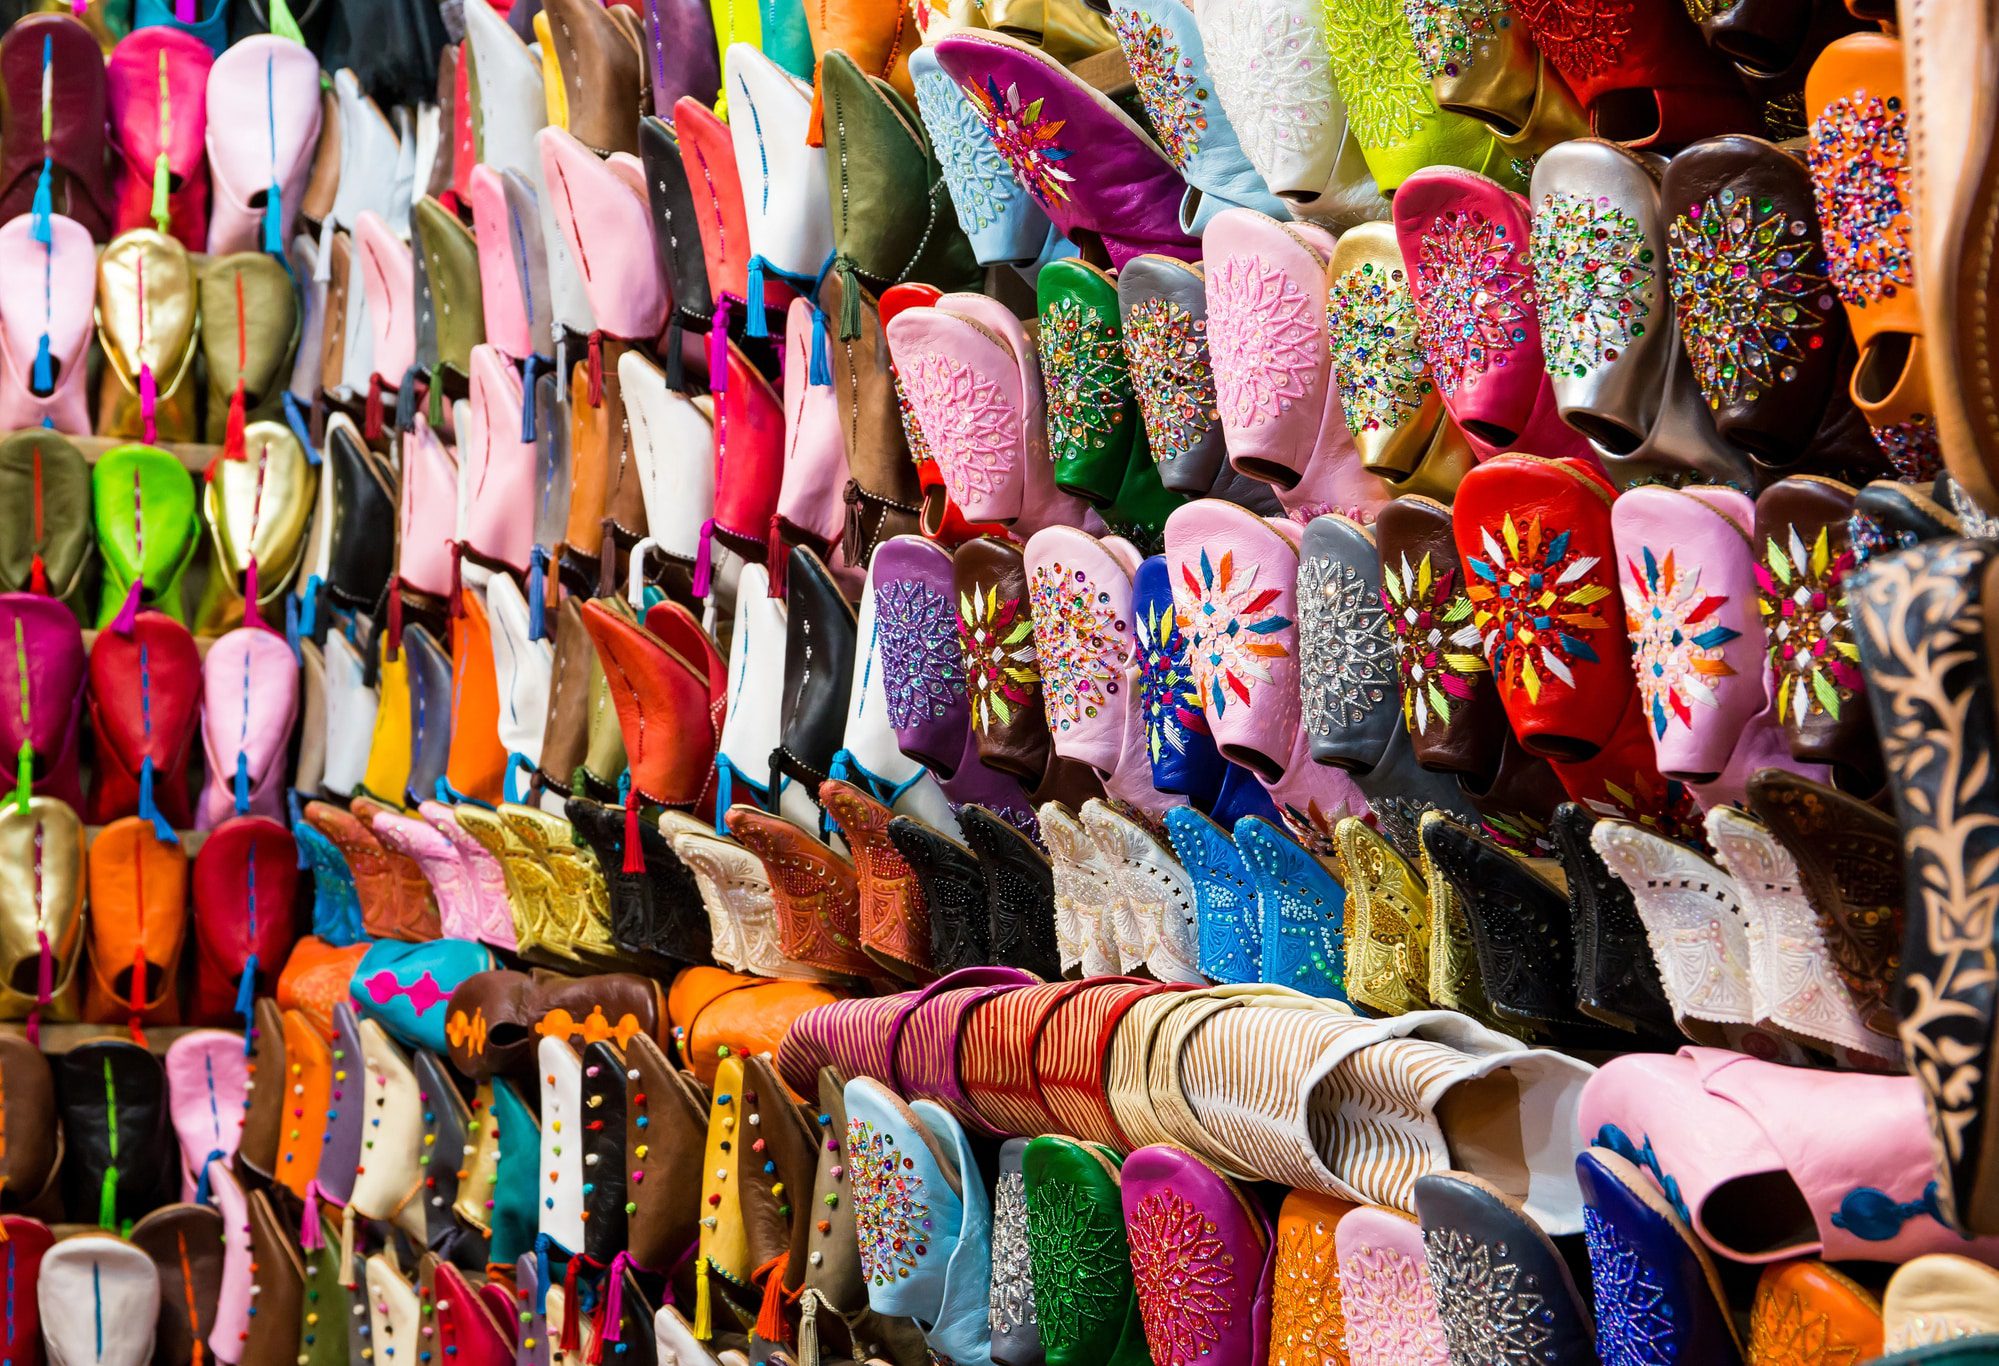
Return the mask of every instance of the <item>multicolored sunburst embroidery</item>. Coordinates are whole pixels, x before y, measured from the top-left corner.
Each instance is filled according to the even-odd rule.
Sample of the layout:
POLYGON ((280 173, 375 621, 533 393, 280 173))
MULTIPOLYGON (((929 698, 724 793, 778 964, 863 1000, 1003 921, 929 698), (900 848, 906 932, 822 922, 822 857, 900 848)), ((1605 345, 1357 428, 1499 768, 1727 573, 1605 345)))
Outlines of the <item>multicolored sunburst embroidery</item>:
POLYGON ((1213 372, 1209 363, 1205 321, 1171 299, 1155 297, 1139 301, 1124 317, 1123 338, 1132 392, 1136 396, 1154 460, 1164 463, 1190 454, 1218 419, 1213 372))
POLYGON ((998 221, 1018 192, 1017 184, 957 84, 940 71, 932 70, 912 76, 917 104, 936 153, 957 214, 965 231, 976 232, 998 221))
POLYGON ((1716 708, 1715 683, 1737 672, 1722 659, 1722 648, 1741 634, 1715 620, 1729 598, 1701 590, 1699 568, 1684 569, 1670 549, 1662 557, 1646 546, 1639 561, 1626 557, 1624 591, 1626 615, 1638 685, 1655 737, 1664 737, 1673 719, 1691 730, 1696 707, 1716 708))
POLYGON ((1435 389, 1419 338, 1418 314, 1405 270, 1374 262, 1365 262, 1339 276, 1328 289, 1326 309, 1327 333, 1335 380, 1346 421, 1353 432, 1395 429, 1417 414, 1435 389))
POLYGON ((1472 697, 1479 677, 1490 672, 1470 600, 1458 585, 1458 571, 1454 566, 1437 572, 1427 551, 1413 568, 1405 553, 1396 564, 1384 565, 1382 598, 1389 625, 1395 636, 1405 725, 1415 736, 1427 735, 1432 720, 1442 727, 1451 724, 1454 709, 1472 697))
POLYGON ((1204 105, 1210 93, 1193 59, 1184 52, 1175 33, 1135 8, 1113 7, 1112 20, 1122 51, 1131 69, 1138 95, 1159 144, 1178 168, 1199 151, 1208 123, 1204 105))
POLYGON ((1480 212, 1454 209, 1437 214, 1419 238, 1414 276, 1420 341, 1441 392, 1451 397, 1465 381, 1508 364, 1512 350, 1527 343, 1535 306, 1534 290, 1520 249, 1509 229, 1480 212))
POLYGON ((1239 570, 1232 551, 1223 552, 1217 562, 1204 547, 1194 563, 1182 563, 1174 593, 1178 625, 1186 638, 1195 689, 1213 715, 1223 715, 1231 701, 1250 706, 1255 686, 1271 682, 1271 662, 1290 657, 1290 646, 1277 636, 1293 627, 1293 620, 1273 610, 1283 595, 1279 587, 1257 587, 1258 565, 1239 570))
POLYGON ((1658 300, 1657 262, 1638 219, 1607 197, 1552 192, 1544 196, 1535 214, 1532 233, 1532 256, 1545 359, 1550 374, 1579 376, 1617 359, 1626 347, 1646 333, 1652 311, 1658 300))
POLYGON ((1761 612, 1769 643, 1771 664, 1778 674, 1777 704, 1780 722, 1822 713, 1836 721, 1865 687, 1847 604, 1846 579, 1855 561, 1850 543, 1833 550, 1831 528, 1822 526, 1808 546, 1793 524, 1784 538, 1766 537, 1764 554, 1756 569, 1761 612))
POLYGON ((1030 576, 1029 604, 1042 671, 1044 705, 1050 722, 1060 732, 1096 717, 1121 691, 1129 625, 1112 604, 1110 594, 1094 585, 1084 573, 1056 561, 1036 566, 1030 576))
POLYGON ((1216 1224, 1185 1198, 1162 1189, 1145 1195, 1128 1219, 1129 1248, 1136 1293, 1148 1345, 1157 1366, 1196 1366, 1210 1355, 1236 1315, 1237 1261, 1224 1244, 1216 1224))
POLYGON ((1688 207, 1668 228, 1670 283, 1684 342, 1703 394, 1711 408, 1759 399, 1775 385, 1796 380, 1804 354, 1826 345, 1825 323, 1836 302, 1826 277, 1819 270, 1819 248, 1805 219, 1788 217, 1769 196, 1753 197, 1730 188, 1688 207))
POLYGON ((1596 556, 1573 556, 1572 532, 1547 533, 1537 513, 1522 533, 1508 512, 1497 530, 1489 526, 1479 529, 1483 556, 1468 557, 1466 564, 1471 577, 1467 590, 1485 651, 1496 677, 1505 688, 1524 690, 1530 702, 1537 702, 1550 678, 1574 690, 1573 663, 1599 663, 1601 658, 1587 637, 1610 626, 1599 605, 1613 590, 1593 575, 1602 561, 1596 556))
POLYGON ((909 1277, 920 1259, 928 1254, 928 1214, 924 1184, 911 1159, 900 1153, 894 1137, 860 1118, 849 1118, 847 1135, 848 1181, 862 1268, 872 1286, 885 1287, 909 1277))
POLYGON ((1187 662, 1187 646, 1172 605, 1161 601, 1148 604, 1136 619, 1138 683, 1145 722, 1148 754, 1155 764, 1186 752, 1190 735, 1207 733, 1205 714, 1187 662))
POLYGON ((1017 81, 1002 90, 990 75, 981 83, 962 86, 968 104, 1021 186, 1044 203, 1067 203, 1074 178, 1062 165, 1074 154, 1058 141, 1067 120, 1045 118, 1045 98, 1023 101, 1017 81))
POLYGON ((1862 307, 1888 298, 1913 285, 1912 249, 1907 209, 1910 171, 1906 116, 1901 99, 1858 92, 1829 103, 1809 125, 1808 159, 1830 276, 1847 306, 1862 307))
POLYGON ((1032 620, 1023 610, 1019 599, 1002 597, 997 586, 973 585, 958 597, 958 631, 960 651, 975 726, 981 733, 1013 722, 1017 710, 1036 703, 1041 678, 1032 620))
POLYGON ((1057 298, 1041 308, 1038 347, 1044 390, 1047 440, 1052 458, 1065 459, 1103 452, 1125 425, 1131 386, 1124 349, 1114 321, 1097 308, 1071 298, 1057 298))
POLYGON ((921 431, 927 451, 937 460, 952 500, 962 505, 993 496, 1014 465, 1019 449, 1018 416, 992 381, 963 362, 937 352, 925 351, 911 357, 897 369, 901 388, 907 398, 914 427, 921 431))

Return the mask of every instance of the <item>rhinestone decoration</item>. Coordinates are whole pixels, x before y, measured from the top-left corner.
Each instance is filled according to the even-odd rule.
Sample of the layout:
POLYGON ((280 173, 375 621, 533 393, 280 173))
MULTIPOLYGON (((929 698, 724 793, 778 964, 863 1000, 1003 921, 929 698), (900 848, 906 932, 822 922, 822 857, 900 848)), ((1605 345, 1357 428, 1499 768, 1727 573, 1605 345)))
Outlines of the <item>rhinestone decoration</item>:
POLYGON ((1429 1283, 1419 1262, 1395 1250, 1367 1246, 1340 1261, 1341 1298, 1347 1326, 1347 1344, 1355 1366, 1413 1366, 1450 1360, 1429 1283))
POLYGON ((1293 626, 1292 620, 1273 610, 1282 595, 1278 587, 1257 588, 1258 565, 1239 571, 1230 550, 1214 562, 1204 547, 1196 564, 1181 564, 1175 591, 1175 608, 1180 631, 1185 635, 1195 691, 1214 715, 1223 715, 1232 699, 1249 706, 1254 686, 1271 681, 1270 661, 1289 657, 1289 647, 1275 636, 1293 626))
POLYGON ((1808 548, 1793 525, 1784 541, 1767 537, 1763 556, 1756 569, 1762 618, 1769 641, 1771 665, 1777 671, 1777 703, 1780 722, 1822 713, 1835 721, 1864 688, 1858 647, 1853 640, 1845 582, 1855 563, 1850 544, 1833 552, 1830 527, 1821 527, 1808 548))
POLYGON ((902 730, 926 720, 943 718, 965 695, 965 678, 955 640, 956 618, 949 599, 929 585, 911 581, 892 581, 879 585, 876 595, 876 618, 882 678, 890 724, 902 730))
POLYGON ((1678 215, 1668 229, 1671 290, 1689 359, 1710 408, 1760 399, 1772 386, 1796 380, 1803 352, 1825 346, 1824 324, 1835 303, 1828 281, 1817 269, 1819 253, 1804 219, 1787 218, 1768 196, 1755 198, 1726 188, 1678 215))
POLYGON ((1635 0, 1515 0, 1516 11, 1532 32, 1539 50, 1572 82, 1607 70, 1622 59, 1631 30, 1630 21, 1635 0))
POLYGON ((1534 703, 1550 677, 1572 690, 1577 687, 1571 666, 1576 662, 1599 663, 1601 658, 1587 637, 1610 626, 1599 605, 1613 590, 1592 575, 1601 562, 1599 556, 1571 556, 1571 532, 1547 534, 1538 512, 1522 534, 1508 512, 1495 536, 1491 527, 1480 528, 1483 556, 1466 560, 1471 577, 1467 589, 1486 654, 1497 679, 1508 689, 1522 689, 1534 703))
POLYGON ((1412 569, 1405 553, 1397 565, 1384 565, 1383 601, 1390 629, 1394 634, 1405 724, 1414 735, 1426 735, 1433 719, 1440 727, 1451 723, 1453 707, 1472 698, 1478 676, 1490 673, 1470 600, 1458 585, 1458 570, 1454 567, 1437 572, 1427 551, 1412 569))
POLYGON ((989 1306, 993 1330, 1003 1337, 1036 1325, 1032 1281, 1028 1258, 1027 1221, 1023 1175, 1018 1171, 1002 1171, 995 1186, 993 1210, 992 1277, 989 1306))
POLYGON ((1338 277, 1328 289, 1326 311, 1327 333, 1335 381, 1347 423, 1352 431, 1393 430, 1417 414, 1434 388, 1419 337, 1417 310, 1405 271, 1367 261, 1338 277))
POLYGON ((1017 598, 1002 599, 997 586, 975 586, 959 596, 958 627, 960 653, 976 728, 981 732, 1012 723, 1017 709, 1036 703, 1041 677, 1032 621, 1017 598))
POLYGON ((1084 572, 1053 562, 1036 566, 1030 576, 1029 606, 1042 673, 1044 706, 1051 726, 1063 732, 1097 716, 1121 691, 1129 623, 1114 610, 1108 592, 1094 587, 1084 572))
POLYGON ((1545 360, 1550 376, 1580 376, 1617 359, 1633 341, 1644 336, 1658 296, 1655 254, 1645 241, 1640 221, 1606 197, 1553 193, 1544 196, 1535 214, 1531 241, 1535 288, 1540 312, 1545 360))
POLYGON ((1396 682, 1395 640, 1388 628, 1381 593, 1372 589, 1353 564, 1312 555, 1301 562, 1297 583, 1301 676, 1304 680, 1303 713, 1309 730, 1325 738, 1342 728, 1361 724, 1370 712, 1388 697, 1396 682))
POLYGON ((1129 1218, 1128 1233, 1133 1277, 1146 1338, 1157 1366, 1192 1366, 1211 1354, 1234 1319, 1234 1295, 1240 1292, 1233 1254, 1228 1252, 1213 1221, 1186 1199, 1171 1191, 1155 1190, 1141 1199, 1129 1218))
POLYGON ((1450 210, 1436 216, 1420 237, 1414 275, 1419 339, 1442 393, 1451 397, 1465 381, 1508 363, 1510 351, 1528 342, 1535 302, 1532 285, 1508 230, 1477 211, 1450 210))
POLYGON ((1943 469, 1939 434, 1929 414, 1917 413, 1908 420, 1871 428, 1877 445, 1894 466, 1901 482, 1925 483, 1934 479, 1943 469))
POLYGON ((1675 1366, 1680 1361, 1673 1312, 1665 1287, 1655 1278, 1645 1256, 1591 1206, 1584 1205, 1585 1242, 1591 1268, 1596 1320, 1596 1346, 1605 1366, 1675 1366))
POLYGON ((973 234, 1000 220, 1019 190, 1004 158, 1000 156, 979 117, 955 82, 941 71, 933 70, 914 76, 913 81, 918 108, 940 164, 962 230, 973 234))
POLYGON ((1015 464, 1019 448, 1018 417, 995 384, 963 362, 939 353, 925 351, 913 357, 898 371, 915 420, 943 473, 950 496, 958 504, 992 496, 1015 464))
POLYGON ((1911 547, 1919 542, 1914 531, 1904 529, 1892 533, 1874 517, 1856 510, 1848 518, 1848 535, 1856 567, 1864 565, 1876 557, 1911 547))
POLYGON ((1551 1313, 1536 1278, 1509 1259, 1504 1243, 1496 1246, 1469 1237, 1455 1228, 1424 1230, 1427 1268, 1453 1361, 1475 1361, 1493 1366, 1545 1366, 1561 1359, 1552 1342, 1551 1313))
POLYGON ((1505 0, 1403 0, 1403 11, 1425 78, 1459 77, 1488 42, 1513 25, 1514 18, 1505 0))
POLYGON ((1183 50, 1174 32, 1133 8, 1113 7, 1112 22, 1156 141, 1178 169, 1184 167, 1189 158, 1197 153, 1208 123, 1204 105, 1210 94, 1193 61, 1183 50))
POLYGON ((1642 563, 1626 559, 1623 587, 1627 623, 1639 689, 1655 738, 1664 737, 1673 719, 1692 730, 1695 706, 1713 709, 1719 704, 1713 689, 1718 681, 1736 673, 1722 658, 1722 647, 1741 635, 1714 620, 1729 598, 1704 592, 1699 586, 1700 568, 1682 569, 1671 549, 1661 558, 1651 547, 1642 548, 1642 563))
POLYGON ((847 1150, 849 1191, 863 1271, 872 1287, 885 1287, 910 1276, 919 1259, 927 1255, 930 1223, 923 1180, 916 1173, 913 1160, 900 1153, 893 1135, 877 1129, 866 1120, 849 1117, 847 1150))
POLYGON ((1316 14, 1309 19, 1278 0, 1235 0, 1202 16, 1204 45, 1224 111, 1253 165, 1265 170, 1295 156, 1309 156, 1333 119, 1333 88, 1322 24, 1316 14))
POLYGON ((1333 1226, 1322 1219, 1308 1225, 1301 1220, 1287 1225, 1280 1232, 1274 1268, 1270 1338, 1270 1366, 1322 1366, 1344 1349, 1346 1328, 1342 1309, 1333 1226))
POLYGON ((1129 1250, 1121 1218, 1070 1183, 1057 1181, 1040 1184, 1027 1211, 1028 1239, 1036 1313, 1044 1346, 1050 1351, 1074 1351, 1091 1328, 1126 1312, 1130 1271, 1129 1250))
POLYGON ((1061 460, 1105 451, 1125 422, 1132 387, 1116 325, 1095 307, 1062 297, 1041 308, 1038 348, 1044 389, 1047 438, 1051 456, 1061 460))
POLYGON ((1218 419, 1213 372, 1209 363, 1206 319, 1196 319, 1188 309, 1169 299, 1157 297, 1140 301, 1124 319, 1123 336, 1131 389, 1136 397, 1154 460, 1164 463, 1190 454, 1218 419))
POLYGON ((1207 723, 1188 663, 1187 642, 1178 625, 1177 615, 1168 603, 1150 603, 1136 621, 1137 640, 1138 684, 1146 726, 1148 754, 1155 764, 1164 761, 1168 754, 1184 755, 1190 734, 1207 734, 1207 723))
POLYGON ((1848 307, 1861 307, 1890 298, 1914 283, 1908 212, 1909 170, 1906 118, 1901 100, 1856 93, 1834 100, 1812 120, 1809 131, 1808 160, 1829 275, 1848 307))
POLYGON ((1020 185, 1045 204, 1066 202, 1069 198, 1067 186, 1075 180, 1062 166, 1073 154, 1058 141, 1066 121, 1044 119, 1044 99, 1023 102, 1017 83, 1011 83, 1002 91, 989 75, 982 84, 961 86, 970 109, 1020 185))
POLYGON ((1226 420, 1240 427, 1252 427, 1277 416, 1302 397, 1325 355, 1323 333, 1301 288, 1277 266, 1247 254, 1229 256, 1209 273, 1207 283, 1208 331, 1219 409, 1226 420))
POLYGON ((1352 130, 1362 147, 1391 147, 1416 133, 1437 108, 1399 0, 1325 0, 1327 45, 1336 84, 1344 97, 1352 130))

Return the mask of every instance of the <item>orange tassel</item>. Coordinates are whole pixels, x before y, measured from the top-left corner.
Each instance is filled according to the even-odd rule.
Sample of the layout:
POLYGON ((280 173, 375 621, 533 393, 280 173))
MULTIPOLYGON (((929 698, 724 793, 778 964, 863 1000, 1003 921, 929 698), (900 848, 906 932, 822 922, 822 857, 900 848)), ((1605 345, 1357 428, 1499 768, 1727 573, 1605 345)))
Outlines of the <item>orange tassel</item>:
POLYGON ((794 1297, 787 1297, 783 1287, 789 1255, 788 1249, 756 1269, 752 1275, 752 1283, 768 1273, 768 1279, 763 1282, 763 1297, 755 1324, 755 1333, 769 1343, 787 1342, 787 1300, 794 1297))

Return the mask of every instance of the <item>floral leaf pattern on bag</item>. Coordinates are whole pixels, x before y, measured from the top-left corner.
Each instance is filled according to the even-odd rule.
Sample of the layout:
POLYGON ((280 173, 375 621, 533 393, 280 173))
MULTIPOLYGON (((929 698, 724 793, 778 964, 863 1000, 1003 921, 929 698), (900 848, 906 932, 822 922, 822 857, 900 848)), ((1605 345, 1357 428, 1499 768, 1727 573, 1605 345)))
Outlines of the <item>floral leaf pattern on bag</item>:
POLYGON ((1037 702, 1041 677, 1032 619, 1023 611, 1020 599, 1002 598, 997 586, 975 586, 959 596, 958 623, 960 654, 972 708, 974 725, 981 733, 1012 722, 1017 709, 1037 702))
POLYGON ((1235 1258, 1228 1252, 1215 1224, 1188 1200, 1171 1191, 1159 1190, 1147 1194, 1132 1212, 1128 1225, 1132 1269, 1145 1336, 1158 1366, 1195 1366, 1212 1352, 1234 1320, 1235 1294, 1240 1293, 1235 1258))
POLYGON ((1253 255, 1228 256, 1209 273, 1207 284, 1208 334, 1219 408, 1226 419, 1240 427, 1253 427, 1275 417, 1304 397, 1316 369, 1327 359, 1323 332, 1298 284, 1278 267, 1253 255))
POLYGON ((1573 690, 1576 686, 1572 665, 1577 662, 1598 663, 1601 659, 1589 637, 1608 628, 1609 622, 1598 605, 1613 591, 1596 576, 1600 557, 1572 555, 1572 536, 1566 531, 1547 533, 1537 512, 1523 533, 1508 512, 1497 530, 1489 526, 1480 529, 1483 556, 1466 559, 1471 578, 1467 591, 1489 663, 1504 688, 1521 690, 1534 703, 1551 680, 1573 690))
POLYGON ((1239 570, 1231 550, 1215 560, 1204 547, 1196 564, 1183 564, 1174 591, 1178 626, 1186 638, 1195 688, 1214 715, 1223 715, 1231 702, 1251 706, 1253 688, 1271 680, 1270 661, 1289 657, 1289 647, 1273 637, 1292 627, 1293 621, 1274 610, 1282 595, 1276 587, 1257 587, 1258 565, 1239 570))
POLYGON ((1735 675, 1735 669, 1722 660, 1722 648, 1741 634, 1715 620, 1729 598, 1701 590, 1699 568, 1683 569, 1670 549, 1661 556, 1650 547, 1643 547, 1640 560, 1626 559, 1623 587, 1627 624, 1640 695, 1655 738, 1665 736, 1673 720, 1691 731, 1697 706, 1713 709, 1719 705, 1713 687, 1718 680, 1735 675))
POLYGON ((1482 652, 1482 638, 1468 596, 1458 587, 1456 567, 1437 572, 1427 551, 1413 568, 1404 553, 1398 565, 1384 565, 1383 599, 1389 626, 1395 637, 1405 723, 1414 735, 1426 735, 1433 719, 1441 726, 1451 723, 1453 708, 1473 697, 1477 676, 1491 672, 1482 652))

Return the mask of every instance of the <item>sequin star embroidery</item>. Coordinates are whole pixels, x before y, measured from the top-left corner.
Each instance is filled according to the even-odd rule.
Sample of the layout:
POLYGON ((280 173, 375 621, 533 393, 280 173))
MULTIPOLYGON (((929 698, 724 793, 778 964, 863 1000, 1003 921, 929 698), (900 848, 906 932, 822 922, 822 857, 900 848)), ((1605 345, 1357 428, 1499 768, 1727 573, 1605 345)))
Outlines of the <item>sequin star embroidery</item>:
POLYGON ((1214 561, 1204 547, 1196 564, 1182 564, 1174 600, 1179 627, 1186 637, 1195 689, 1213 715, 1223 715, 1232 700, 1250 706, 1253 688, 1271 680, 1270 662, 1289 657, 1289 647, 1275 636, 1293 627, 1293 621, 1273 610, 1282 595, 1277 587, 1257 588, 1258 566, 1238 570, 1231 550, 1214 561))
POLYGON ((1170 299, 1155 297, 1139 301, 1124 318, 1123 337, 1131 390, 1136 396, 1153 458, 1163 463, 1191 454, 1217 418, 1214 377, 1209 363, 1206 319, 1195 318, 1189 310, 1170 299))
POLYGON ((1403 10, 1425 78, 1457 77, 1469 61, 1495 37, 1513 25, 1514 18, 1505 0, 1403 0, 1403 10))
POLYGON ((1114 326, 1098 309, 1070 298, 1059 298, 1041 309, 1038 347, 1045 398, 1046 431, 1051 456, 1061 459, 1103 452, 1126 422, 1131 386, 1123 345, 1114 326))
POLYGON ((1335 379, 1347 423, 1353 431, 1392 430, 1416 415, 1435 387, 1420 343, 1417 311, 1405 271, 1367 261, 1338 277, 1328 290, 1326 310, 1327 332, 1335 379))
POLYGON ((1063 166, 1073 153, 1058 141, 1067 121, 1046 119, 1043 98, 1023 102, 1017 83, 1011 83, 1002 91, 990 75, 981 83, 962 86, 968 104, 1020 185, 1044 203, 1067 203, 1074 178, 1063 166))
POLYGON ((1157 1366, 1195 1366, 1212 1352, 1234 1319, 1234 1295, 1238 1290, 1234 1256, 1227 1251, 1215 1224, 1190 1202, 1169 1191, 1154 1191, 1142 1199, 1127 1221, 1133 1277, 1147 1341, 1157 1366))
POLYGON ((1428 552, 1412 567, 1405 553, 1397 565, 1384 565, 1383 599, 1388 622, 1395 636, 1405 723, 1414 735, 1426 735, 1430 724, 1449 725, 1454 708, 1472 698, 1478 677, 1489 672, 1471 602, 1459 587, 1456 567, 1436 571, 1428 552))
POLYGON ((1760 399, 1772 386, 1796 380, 1804 353, 1825 346, 1825 318, 1836 304, 1826 277, 1818 270, 1819 252, 1805 220, 1787 218, 1769 197, 1755 198, 1727 188, 1679 214, 1668 228, 1670 283, 1682 335, 1700 387, 1711 408, 1760 399))
POLYGON ((1655 737, 1663 737, 1674 720, 1691 730, 1696 707, 1716 708, 1715 683, 1737 672, 1722 660, 1722 648, 1741 634, 1714 619, 1729 599, 1700 589, 1700 568, 1684 569, 1670 549, 1662 557, 1646 546, 1639 561, 1626 557, 1624 589, 1627 622, 1639 689, 1655 737))
POLYGON ((965 678, 955 640, 955 616, 948 598, 929 585, 911 581, 893 581, 881 584, 876 592, 876 617, 883 684, 890 723, 900 729, 943 716, 965 696, 965 678))
POLYGON ((1143 107, 1158 142, 1176 167, 1182 167, 1198 151, 1208 124, 1204 106, 1210 91, 1172 31, 1134 8, 1118 7, 1112 9, 1112 22, 1143 107))
POLYGON ((1553 193, 1544 196, 1535 215, 1532 234, 1532 257, 1545 360, 1551 376, 1579 376, 1617 359, 1634 340, 1644 336, 1658 296, 1655 254, 1645 240, 1639 220, 1606 197, 1553 193))
POLYGON ((1426 1265, 1453 1361, 1478 1362, 1485 1366, 1547 1366, 1553 1334, 1546 1299, 1534 1276, 1509 1259, 1505 1247, 1476 1240, 1453 1228, 1425 1230, 1426 1265))
POLYGON ((1322 556, 1308 556, 1301 564, 1297 584, 1303 713, 1309 729, 1326 738, 1343 728, 1359 724, 1388 696, 1396 677, 1395 643, 1387 625, 1380 593, 1371 589, 1354 565, 1322 556))
POLYGON ((1503 687, 1524 690, 1530 702, 1537 702, 1550 678, 1574 690, 1573 662, 1599 663, 1601 658, 1587 637, 1610 625, 1597 605, 1613 591, 1592 577, 1601 560, 1595 556, 1572 556, 1571 532, 1547 534, 1537 513, 1522 534, 1509 513, 1504 516, 1496 538, 1491 527, 1480 528, 1483 556, 1466 559, 1471 578, 1467 590, 1488 660, 1503 687))
POLYGON ((1136 620, 1140 699, 1145 719, 1149 757, 1156 764, 1170 755, 1185 754, 1190 734, 1206 734, 1207 727, 1200 696, 1187 665, 1187 646, 1171 605, 1152 602, 1136 620))
POLYGON ((848 1119, 848 1186, 863 1272, 874 1287, 888 1286, 909 1277, 920 1259, 928 1254, 928 1213, 924 1185, 911 1160, 899 1151, 894 1137, 860 1118, 848 1119))
POLYGON ((1793 525, 1785 538, 1767 537, 1763 558, 1756 568, 1760 608, 1769 643, 1771 664, 1778 674, 1777 702, 1780 722, 1821 713, 1836 720, 1864 687, 1857 646, 1853 640, 1845 583, 1854 561, 1850 543, 1833 552, 1829 527, 1822 527, 1808 548, 1793 525))
POLYGON ((1833 100, 1811 121, 1807 157, 1830 276, 1847 306, 1861 307, 1890 298, 1913 283, 1912 252, 1907 208, 1909 184, 1908 141, 1905 111, 1899 98, 1884 99, 1859 92, 1833 100))
POLYGON ((983 587, 976 584, 959 596, 958 625, 960 652, 976 728, 982 732, 1013 722, 1016 710, 1034 702, 1040 685, 1040 671, 1031 618, 1022 611, 1020 599, 1002 598, 997 586, 983 587))
POLYGON ((1120 1311, 1130 1290, 1129 1249, 1121 1220, 1114 1219, 1108 1209, 1070 1184, 1058 1181, 1040 1184, 1028 1206, 1029 1249, 1036 1310, 1044 1346, 1057 1351, 1074 1351, 1086 1334, 1120 1311))
POLYGON ((1508 364, 1511 351, 1527 342, 1535 304, 1533 287, 1519 254, 1521 244, 1510 238, 1509 230, 1477 211, 1449 210, 1437 215, 1419 238, 1415 274, 1419 339, 1440 390, 1447 396, 1454 395, 1463 382, 1508 364))
POLYGON ((1029 605, 1042 672, 1044 705, 1051 725, 1063 732, 1097 716, 1122 689, 1123 663, 1129 637, 1128 623, 1113 608, 1109 593, 1094 586, 1083 572, 1053 562, 1036 566, 1030 577, 1029 605))

